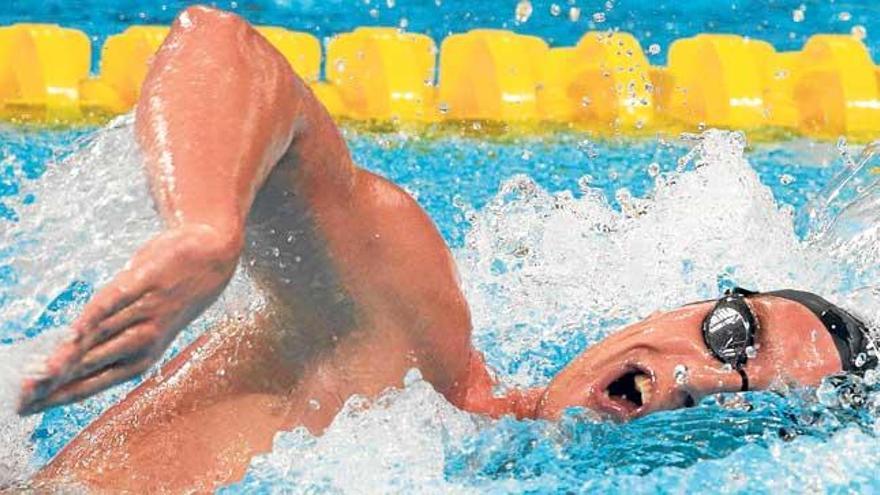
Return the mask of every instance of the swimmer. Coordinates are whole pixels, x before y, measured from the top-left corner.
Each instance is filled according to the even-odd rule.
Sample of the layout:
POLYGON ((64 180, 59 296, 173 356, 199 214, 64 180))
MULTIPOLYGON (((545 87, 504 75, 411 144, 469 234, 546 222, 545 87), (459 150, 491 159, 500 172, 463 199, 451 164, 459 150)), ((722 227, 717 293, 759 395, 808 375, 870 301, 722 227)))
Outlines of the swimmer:
POLYGON ((626 420, 656 411, 691 405, 707 394, 766 388, 777 382, 813 387, 826 375, 873 365, 861 323, 845 311, 811 294, 791 291, 760 293, 737 290, 716 301, 701 302, 657 314, 624 329, 586 350, 544 387, 494 394, 494 377, 471 342, 471 321, 451 253, 429 217, 406 192, 383 178, 355 166, 335 123, 283 57, 240 17, 210 8, 192 6, 180 14, 151 65, 136 111, 136 135, 143 152, 153 198, 166 227, 139 250, 121 272, 89 302, 72 326, 75 338, 61 345, 47 361, 45 373, 24 382, 19 410, 24 415, 85 398, 148 370, 179 332, 217 299, 241 260, 267 299, 263 309, 243 320, 226 321, 209 330, 79 434, 35 477, 36 484, 78 483, 92 490, 207 491, 242 479, 253 456, 270 451, 276 432, 301 427, 320 434, 352 395, 374 397, 390 387, 402 387, 405 374, 414 367, 449 402, 466 411, 491 416, 556 419, 569 407, 585 407, 609 419, 626 420))

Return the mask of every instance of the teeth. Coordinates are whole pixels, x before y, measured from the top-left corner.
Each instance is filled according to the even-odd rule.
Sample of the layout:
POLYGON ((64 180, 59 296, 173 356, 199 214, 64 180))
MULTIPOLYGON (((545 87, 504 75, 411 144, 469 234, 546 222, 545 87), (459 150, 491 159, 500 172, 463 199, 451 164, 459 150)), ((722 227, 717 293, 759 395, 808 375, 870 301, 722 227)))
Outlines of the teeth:
POLYGON ((642 404, 647 404, 651 400, 653 388, 651 379, 648 376, 640 374, 634 378, 635 385, 638 390, 642 396, 642 404))

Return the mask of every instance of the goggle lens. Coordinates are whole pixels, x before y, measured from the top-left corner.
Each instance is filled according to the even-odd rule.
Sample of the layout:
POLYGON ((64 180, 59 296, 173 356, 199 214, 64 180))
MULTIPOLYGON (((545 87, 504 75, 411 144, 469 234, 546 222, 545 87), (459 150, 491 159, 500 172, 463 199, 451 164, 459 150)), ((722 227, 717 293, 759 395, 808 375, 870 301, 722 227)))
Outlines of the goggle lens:
POLYGON ((754 315, 742 296, 738 294, 732 294, 721 299, 704 319, 702 327, 704 341, 712 353, 721 361, 739 370, 748 360, 747 351, 748 347, 753 345, 757 325, 754 315))

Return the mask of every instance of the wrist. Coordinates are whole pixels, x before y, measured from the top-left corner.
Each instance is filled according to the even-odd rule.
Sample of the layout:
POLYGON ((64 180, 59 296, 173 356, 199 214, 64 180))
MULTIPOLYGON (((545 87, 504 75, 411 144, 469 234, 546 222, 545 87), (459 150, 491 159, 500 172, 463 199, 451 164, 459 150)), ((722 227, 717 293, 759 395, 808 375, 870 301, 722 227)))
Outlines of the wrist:
POLYGON ((219 262, 234 264, 238 259, 242 251, 244 243, 244 228, 234 225, 226 225, 195 222, 197 223, 185 223, 170 229, 197 244, 198 248, 209 253, 211 258, 219 262))

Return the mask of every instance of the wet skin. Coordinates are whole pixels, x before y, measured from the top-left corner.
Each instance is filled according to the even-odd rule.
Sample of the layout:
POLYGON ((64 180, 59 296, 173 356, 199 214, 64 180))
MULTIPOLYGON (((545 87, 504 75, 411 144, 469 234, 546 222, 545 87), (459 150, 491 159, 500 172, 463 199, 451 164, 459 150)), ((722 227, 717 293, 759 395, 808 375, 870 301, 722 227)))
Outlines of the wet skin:
MULTIPOLYGON (((48 359, 46 372, 25 382, 20 407, 23 414, 82 399, 141 372, 157 360, 172 339, 221 294, 241 258, 266 300, 257 314, 219 323, 89 426, 37 475, 36 483, 77 482, 97 490, 206 491, 242 478, 253 455, 271 450, 274 434, 300 425, 320 434, 351 395, 375 396, 390 387, 400 387, 407 370, 417 367, 438 392, 463 410, 494 416, 557 418, 566 407, 585 406, 609 418, 621 420, 682 405, 709 393, 740 390, 740 377, 712 357, 700 338, 700 324, 712 304, 699 304, 660 314, 622 330, 578 356, 545 389, 515 390, 504 396, 493 395, 494 379, 471 342, 470 316, 449 250, 426 213, 400 188, 352 164, 346 146, 330 117, 278 53, 239 17, 211 9, 193 6, 182 13, 153 62, 136 111, 136 128, 156 204, 166 228, 137 252, 127 267, 93 298, 72 326, 74 337, 48 359), (675 383, 672 370, 680 363, 689 367, 688 383, 675 383)), ((782 381, 810 386, 841 367, 834 345, 818 318, 797 303, 762 295, 749 300, 760 322, 758 355, 746 367, 754 389, 782 381)))

